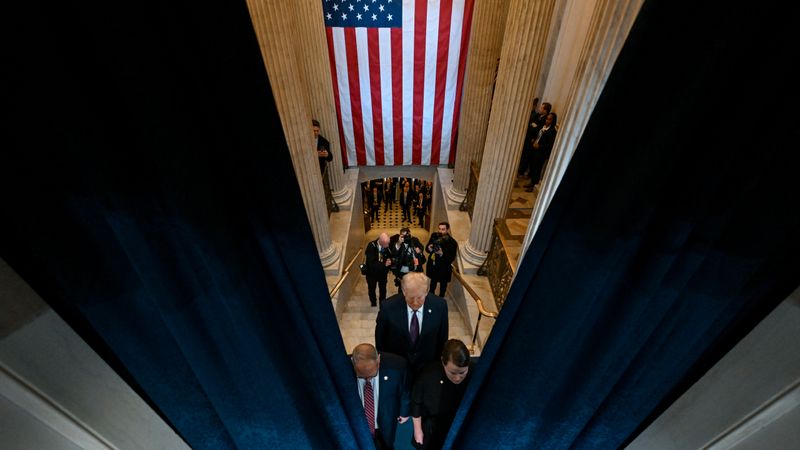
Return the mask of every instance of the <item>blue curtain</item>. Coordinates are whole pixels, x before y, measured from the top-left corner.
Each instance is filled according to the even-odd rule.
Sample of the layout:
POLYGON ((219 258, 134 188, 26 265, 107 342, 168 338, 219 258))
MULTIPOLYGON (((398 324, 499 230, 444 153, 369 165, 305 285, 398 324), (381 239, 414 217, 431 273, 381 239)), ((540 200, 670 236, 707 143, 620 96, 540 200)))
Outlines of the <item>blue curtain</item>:
POLYGON ((684 2, 646 1, 604 90, 570 166, 515 279, 449 437, 453 448, 612 449, 624 446, 800 283, 800 188, 798 184, 798 72, 787 64, 799 55, 793 37, 799 23, 796 10, 768 2, 733 8, 723 2, 684 2))
MULTIPOLYGON (((370 448, 371 443, 330 303, 270 89, 244 2, 15 3, 4 18, 2 102, 6 110, 0 168, 0 255, 194 448, 370 448)), ((798 56, 793 37, 799 15, 784 3, 761 2, 740 10, 722 2, 700 3, 648 0, 616 65, 572 163, 518 275, 479 364, 449 439, 455 448, 616 448, 625 444, 718 359, 798 284, 798 165, 797 74, 788 64, 798 56)))
POLYGON ((327 290, 324 277, 245 3, 161 2, 56 2, 48 6, 24 2, 4 18, 13 20, 14 40, 4 40, 4 109, 9 113, 0 167, 2 210, 0 254, 194 448, 368 448, 372 446, 327 290))

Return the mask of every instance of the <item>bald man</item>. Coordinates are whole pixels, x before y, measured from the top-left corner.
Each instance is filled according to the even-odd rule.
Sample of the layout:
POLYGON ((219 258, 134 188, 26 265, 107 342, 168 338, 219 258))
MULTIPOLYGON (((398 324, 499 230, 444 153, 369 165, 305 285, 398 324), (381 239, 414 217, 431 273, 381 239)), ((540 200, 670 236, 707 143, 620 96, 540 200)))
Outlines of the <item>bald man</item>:
POLYGON ((379 312, 376 320, 375 339, 377 349, 382 352, 390 352, 405 357, 409 365, 409 377, 413 378, 419 369, 426 364, 438 360, 448 338, 448 309, 445 300, 429 292, 430 280, 424 273, 413 272, 405 275, 401 282, 401 293, 387 299, 379 312))
POLYGON ((406 362, 402 357, 384 352, 379 354, 373 345, 365 343, 356 346, 352 352, 351 359, 357 380, 357 387, 368 425, 373 435, 376 449, 393 449, 394 445, 397 423, 404 423, 408 420, 410 399, 408 384, 406 378, 406 362))
POLYGON ((365 255, 367 270, 365 275, 368 286, 368 293, 371 305, 373 307, 377 306, 377 300, 375 292, 376 284, 379 290, 379 295, 381 306, 386 299, 387 285, 387 275, 392 264, 391 255, 389 247, 390 243, 390 238, 387 233, 381 233, 377 240, 369 242, 366 248, 365 255))

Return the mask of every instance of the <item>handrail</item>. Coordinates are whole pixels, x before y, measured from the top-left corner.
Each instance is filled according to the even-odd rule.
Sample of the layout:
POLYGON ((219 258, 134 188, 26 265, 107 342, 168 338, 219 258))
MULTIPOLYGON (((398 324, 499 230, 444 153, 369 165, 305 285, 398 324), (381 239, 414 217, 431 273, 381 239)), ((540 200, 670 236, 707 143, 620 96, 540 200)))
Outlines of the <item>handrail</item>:
POLYGON ((358 257, 362 253, 363 248, 359 248, 359 249, 354 255, 343 271, 343 272, 339 279, 332 289, 329 294, 331 300, 341 287, 349 272, 352 266, 358 257))
POLYGON ((452 271, 454 275, 458 278, 461 283, 473 298, 477 304, 480 315, 497 319, 498 313, 486 310, 480 297, 462 276, 457 270, 456 267, 452 267, 452 271))
POLYGON ((458 271, 455 266, 451 266, 452 273, 454 274, 461 284, 473 298, 477 305, 479 313, 479 315, 476 323, 470 348, 470 353, 474 354, 479 328, 481 318, 485 316, 496 319, 499 313, 494 312, 490 312, 486 310, 480 297, 458 271))

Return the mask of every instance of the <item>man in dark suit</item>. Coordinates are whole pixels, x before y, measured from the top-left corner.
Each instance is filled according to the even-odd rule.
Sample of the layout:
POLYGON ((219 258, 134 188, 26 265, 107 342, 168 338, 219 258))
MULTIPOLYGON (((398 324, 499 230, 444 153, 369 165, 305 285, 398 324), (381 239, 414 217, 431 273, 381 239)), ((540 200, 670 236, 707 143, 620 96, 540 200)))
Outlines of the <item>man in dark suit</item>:
POLYGON ((437 283, 439 286, 439 296, 444 298, 446 291, 447 285, 451 279, 452 273, 451 267, 458 253, 458 244, 450 235, 450 226, 448 222, 440 222, 438 226, 438 231, 431 234, 429 242, 426 246, 426 250, 429 254, 426 266, 426 273, 431 280, 431 293, 434 293, 437 283))
POLYGON ((409 189, 409 185, 404 185, 400 194, 399 195, 399 200, 403 215, 402 221, 407 221, 411 222, 411 216, 410 209, 413 202, 413 198, 412 194, 409 189))
POLYGON ((448 338, 448 309, 445 300, 429 293, 430 279, 421 272, 413 272, 405 275, 401 282, 401 293, 388 298, 377 315, 375 334, 376 347, 380 351, 390 352, 405 357, 409 365, 409 374, 411 379, 423 365, 438 359, 448 338))
POLYGON ((358 392, 365 410, 365 417, 371 432, 373 432, 374 442, 377 449, 392 449, 394 445, 397 423, 404 423, 408 420, 410 399, 409 386, 407 379, 406 362, 402 357, 386 352, 378 353, 374 345, 363 343, 354 348, 351 358, 358 384, 358 392))
POLYGON ((387 291, 386 292, 387 276, 392 263, 390 246, 390 239, 387 233, 383 233, 374 241, 369 242, 365 250, 366 278, 371 306, 377 306, 377 299, 375 293, 376 284, 379 289, 380 301, 382 306, 386 299, 387 291))
POLYGON ((315 118, 312 122, 312 129, 316 142, 316 149, 321 173, 324 173, 327 163, 333 160, 333 155, 330 149, 330 145, 326 138, 320 135, 320 124, 315 118))
POLYGON ((545 165, 548 160, 553 148, 557 133, 557 114, 552 112, 547 114, 544 122, 532 144, 532 151, 530 159, 531 181, 526 187, 526 192, 533 192, 541 179, 545 165))

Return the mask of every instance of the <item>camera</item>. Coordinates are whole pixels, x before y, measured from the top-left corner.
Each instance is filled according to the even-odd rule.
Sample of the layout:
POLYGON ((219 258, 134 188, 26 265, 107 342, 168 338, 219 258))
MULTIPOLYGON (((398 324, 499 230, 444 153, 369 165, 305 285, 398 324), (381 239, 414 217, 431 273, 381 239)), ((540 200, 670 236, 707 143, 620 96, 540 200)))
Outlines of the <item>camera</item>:
POLYGON ((440 237, 436 239, 431 243, 432 247, 432 252, 435 253, 442 249, 441 245, 444 238, 440 237))

